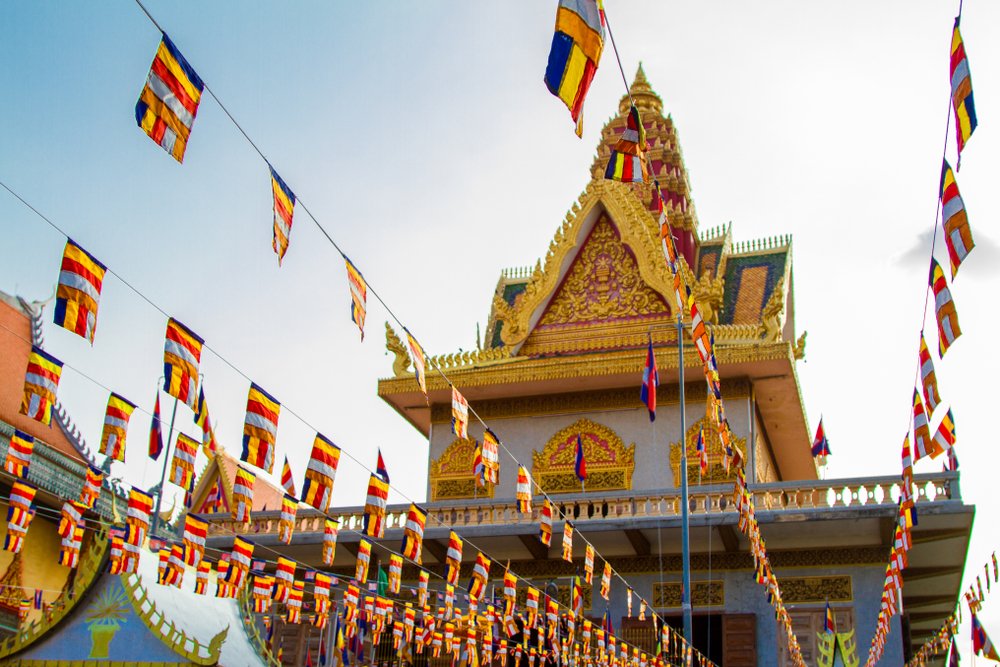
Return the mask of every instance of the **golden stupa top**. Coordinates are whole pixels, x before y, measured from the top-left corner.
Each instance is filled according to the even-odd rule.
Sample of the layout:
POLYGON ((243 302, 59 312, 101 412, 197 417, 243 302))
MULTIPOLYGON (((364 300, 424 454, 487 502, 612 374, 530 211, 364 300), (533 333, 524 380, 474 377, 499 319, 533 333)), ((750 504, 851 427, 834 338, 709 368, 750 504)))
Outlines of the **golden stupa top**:
POLYGON ((623 114, 628 111, 632 102, 642 112, 651 112, 662 117, 663 109, 662 99, 652 88, 645 74, 643 67, 640 61, 634 80, 629 89, 629 94, 622 97, 619 104, 619 112, 623 114))

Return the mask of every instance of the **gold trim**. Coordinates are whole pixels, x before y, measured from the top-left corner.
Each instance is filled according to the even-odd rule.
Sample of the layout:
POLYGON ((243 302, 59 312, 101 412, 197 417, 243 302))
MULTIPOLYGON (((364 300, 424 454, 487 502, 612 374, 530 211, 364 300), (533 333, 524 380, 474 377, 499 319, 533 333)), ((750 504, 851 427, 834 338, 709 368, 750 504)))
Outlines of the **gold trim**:
POLYGON ((834 575, 832 576, 797 577, 781 577, 781 584, 782 599, 787 603, 800 603, 847 602, 853 602, 852 577, 849 575, 834 575))
POLYGON ((272 654, 267 642, 261 636, 257 626, 252 620, 256 614, 250 604, 250 592, 251 586, 244 586, 240 589, 238 598, 240 606, 242 623, 249 640, 259 655, 269 667, 282 667, 282 663, 272 654))
MULTIPOLYGON (((685 438, 687 445, 687 470, 689 482, 708 484, 735 480, 736 466, 731 466, 727 474, 723 461, 724 457, 723 445, 713 422, 706 416, 693 423, 686 433, 685 438), (706 474, 701 474, 700 465, 700 458, 697 448, 698 434, 702 427, 708 455, 708 468, 706 474)), ((681 447, 679 441, 670 444, 669 458, 675 486, 679 487, 681 483, 680 465, 681 461, 681 447)), ((746 451, 746 438, 740 438, 733 435, 733 444, 739 451, 741 455, 746 451)))
POLYGON ((479 487, 472 472, 476 444, 476 440, 457 438, 445 448, 437 459, 431 461, 429 473, 432 501, 476 498, 480 497, 492 499, 494 495, 494 485, 488 484, 483 487, 479 487))
MULTIPOLYGON (((720 580, 692 581, 692 604, 700 608, 710 606, 725 606, 725 594, 724 581, 720 580)), ((683 586, 682 582, 653 582, 652 606, 657 609, 681 608, 682 604, 682 594, 683 586)))
POLYGON ((610 428, 586 418, 582 418, 553 435, 540 452, 536 450, 532 452, 532 476, 545 493, 569 493, 581 491, 581 485, 575 474, 575 456, 577 437, 581 437, 588 475, 585 489, 597 491, 630 490, 634 470, 635 442, 626 447, 620 437, 610 428))

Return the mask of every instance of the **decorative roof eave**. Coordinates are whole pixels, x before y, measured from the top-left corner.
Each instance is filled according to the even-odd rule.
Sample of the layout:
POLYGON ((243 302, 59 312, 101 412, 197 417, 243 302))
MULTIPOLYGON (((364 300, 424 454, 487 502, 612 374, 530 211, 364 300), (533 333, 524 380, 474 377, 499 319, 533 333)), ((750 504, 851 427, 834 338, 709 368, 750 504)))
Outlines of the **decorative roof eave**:
POLYGON ((603 211, 607 212, 618 231, 622 240, 635 254, 640 274, 645 282, 669 303, 673 300, 672 278, 664 261, 656 222, 650 213, 628 185, 596 178, 590 182, 578 201, 573 206, 550 244, 543 263, 536 267, 524 290, 512 307, 500 298, 494 298, 493 311, 498 319, 505 321, 500 334, 505 346, 511 347, 514 356, 528 336, 561 283, 580 245, 603 211))

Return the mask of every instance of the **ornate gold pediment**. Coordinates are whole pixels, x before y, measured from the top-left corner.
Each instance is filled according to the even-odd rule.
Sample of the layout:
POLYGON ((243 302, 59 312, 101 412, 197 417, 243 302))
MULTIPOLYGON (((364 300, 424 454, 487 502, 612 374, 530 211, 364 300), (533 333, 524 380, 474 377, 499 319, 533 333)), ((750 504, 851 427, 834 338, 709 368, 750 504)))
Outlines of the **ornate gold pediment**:
POLYGON ((532 476, 546 493, 569 493, 581 491, 581 485, 575 474, 575 457, 577 436, 581 436, 588 474, 585 490, 630 490, 634 467, 635 443, 625 446, 619 435, 606 426, 583 418, 559 431, 551 437, 542 450, 533 452, 532 476))
POLYGON ((431 461, 429 472, 431 497, 432 501, 451 499, 463 499, 479 497, 494 498, 494 485, 488 484, 484 487, 477 487, 473 469, 476 441, 471 439, 456 438, 441 454, 437 459, 431 461))
MULTIPOLYGON (((735 480, 736 471, 733 465, 727 475, 724 464, 724 453, 721 440, 713 422, 706 416, 692 424, 686 434, 688 479, 690 484, 698 484, 700 475, 701 483, 706 484, 735 480), (708 456, 708 465, 707 472, 701 476, 697 441, 699 430, 704 427, 704 435, 708 456)), ((670 443, 670 461, 675 486, 679 487, 681 483, 680 471, 681 455, 680 442, 670 443)), ((746 450, 746 439, 733 436, 732 442, 742 455, 746 450)))
MULTIPOLYGON (((590 183, 557 232, 542 263, 536 266, 524 290, 510 306, 498 296, 494 301, 495 316, 504 322, 500 336, 505 346, 517 346, 525 342, 540 321, 546 318, 546 324, 593 322, 612 317, 670 315, 669 303, 673 293, 672 280, 663 258, 656 221, 638 197, 625 185, 607 180, 595 180, 590 183), (594 252, 592 257, 574 261, 586 246, 585 241, 602 224, 608 229, 600 232, 601 247, 614 253, 594 252), (551 303, 563 280, 576 269, 580 274, 560 305, 551 303), (622 260, 628 255, 629 266, 625 267, 610 261, 612 254, 622 260)), ((645 331, 649 323, 640 321, 636 325, 645 331)))

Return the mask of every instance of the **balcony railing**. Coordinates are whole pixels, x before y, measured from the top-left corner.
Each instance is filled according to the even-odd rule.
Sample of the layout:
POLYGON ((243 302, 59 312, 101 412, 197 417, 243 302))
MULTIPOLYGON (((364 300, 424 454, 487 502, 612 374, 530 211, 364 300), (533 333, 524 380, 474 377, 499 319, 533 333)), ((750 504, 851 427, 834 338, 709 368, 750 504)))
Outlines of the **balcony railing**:
MULTIPOLYGON (((900 478, 893 476, 828 480, 782 482, 751 485, 757 515, 772 512, 813 512, 859 507, 893 507, 899 502, 900 478)), ((679 488, 624 494, 562 494, 553 498, 562 515, 574 517, 577 522, 681 518, 681 498, 679 488)), ((446 526, 457 528, 526 525, 537 524, 540 502, 536 503, 531 516, 518 513, 512 498, 429 503, 424 506, 428 512, 427 527, 446 526)), ((958 472, 923 473, 915 476, 915 496, 918 506, 961 500, 958 472)), ((736 514, 731 484, 692 486, 689 491, 690 516, 726 513, 736 514)), ((273 534, 278 532, 279 511, 254 513, 249 527, 237 523, 227 514, 207 515, 210 535, 231 535, 235 533, 273 534)), ((339 521, 341 530, 362 530, 363 507, 333 508, 328 516, 339 521)), ((296 516, 295 533, 323 533, 324 515, 302 507, 296 516)), ((402 529, 405 524, 409 504, 389 506, 386 520, 386 529, 402 529)))

